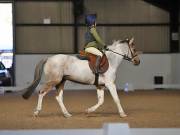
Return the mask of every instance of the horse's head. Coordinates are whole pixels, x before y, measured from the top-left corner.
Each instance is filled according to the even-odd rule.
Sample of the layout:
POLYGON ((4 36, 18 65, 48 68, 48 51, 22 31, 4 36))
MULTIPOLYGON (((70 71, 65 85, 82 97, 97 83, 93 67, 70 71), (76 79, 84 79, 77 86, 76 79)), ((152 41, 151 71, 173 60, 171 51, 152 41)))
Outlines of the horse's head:
POLYGON ((134 38, 133 38, 129 40, 128 39, 120 41, 118 40, 119 41, 114 41, 112 45, 107 48, 108 51, 118 55, 123 56, 123 59, 127 60, 131 62, 135 65, 139 65, 140 64, 140 60, 138 54, 139 54, 136 50, 134 42, 134 38))
POLYGON ((139 54, 136 50, 134 42, 134 38, 129 39, 131 40, 127 40, 128 48, 128 52, 127 56, 129 57, 131 62, 135 65, 139 65, 140 64, 140 60, 138 54, 139 54))

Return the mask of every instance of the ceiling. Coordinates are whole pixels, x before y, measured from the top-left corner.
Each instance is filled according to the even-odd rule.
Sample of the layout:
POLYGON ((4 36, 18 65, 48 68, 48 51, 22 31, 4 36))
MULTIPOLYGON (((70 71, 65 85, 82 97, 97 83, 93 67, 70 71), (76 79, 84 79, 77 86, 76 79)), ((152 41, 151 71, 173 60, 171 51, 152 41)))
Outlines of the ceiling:
POLYGON ((179 0, 144 0, 144 1, 156 6, 165 10, 170 11, 171 11, 171 10, 174 6, 178 6, 179 8, 179 0))

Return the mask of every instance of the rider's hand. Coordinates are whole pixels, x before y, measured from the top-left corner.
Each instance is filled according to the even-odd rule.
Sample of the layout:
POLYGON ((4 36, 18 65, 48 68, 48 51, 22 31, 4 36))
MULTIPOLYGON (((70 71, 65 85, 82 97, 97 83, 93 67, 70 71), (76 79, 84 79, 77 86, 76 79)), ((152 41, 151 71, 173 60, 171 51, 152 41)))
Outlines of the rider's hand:
POLYGON ((104 47, 104 50, 108 51, 109 49, 109 47, 108 49, 106 44, 104 47))

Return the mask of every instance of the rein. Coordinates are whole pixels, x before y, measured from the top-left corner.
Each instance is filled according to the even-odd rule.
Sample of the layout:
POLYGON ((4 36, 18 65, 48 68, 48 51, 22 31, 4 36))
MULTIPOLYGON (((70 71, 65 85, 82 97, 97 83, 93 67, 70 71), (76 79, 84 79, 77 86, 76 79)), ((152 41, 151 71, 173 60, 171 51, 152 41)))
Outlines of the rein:
MULTIPOLYGON (((123 56, 123 59, 131 62, 137 56, 137 54, 135 55, 132 54, 131 50, 130 51, 131 52, 131 55, 132 57, 131 58, 127 55, 126 54, 120 54, 121 53, 115 52, 115 51, 109 49, 109 48, 107 48, 107 51, 113 52, 113 53, 118 54, 118 55, 123 56)), ((129 53, 129 50, 128 50, 128 53, 129 53)), ((129 45, 128 46, 129 47, 129 45)), ((129 48, 129 49, 131 49, 129 48)))

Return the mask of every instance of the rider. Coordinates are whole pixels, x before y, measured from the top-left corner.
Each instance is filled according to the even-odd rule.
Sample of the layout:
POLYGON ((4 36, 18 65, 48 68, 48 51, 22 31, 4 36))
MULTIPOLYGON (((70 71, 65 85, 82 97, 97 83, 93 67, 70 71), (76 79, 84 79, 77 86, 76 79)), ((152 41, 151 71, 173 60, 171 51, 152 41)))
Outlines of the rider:
POLYGON ((85 34, 85 38, 86 42, 85 51, 86 52, 93 54, 97 56, 96 63, 96 67, 95 74, 98 74, 99 72, 99 67, 101 58, 103 55, 103 49, 107 48, 106 47, 105 44, 101 38, 100 37, 96 30, 96 14, 89 14, 85 16, 85 22, 88 27, 87 32, 85 34))

